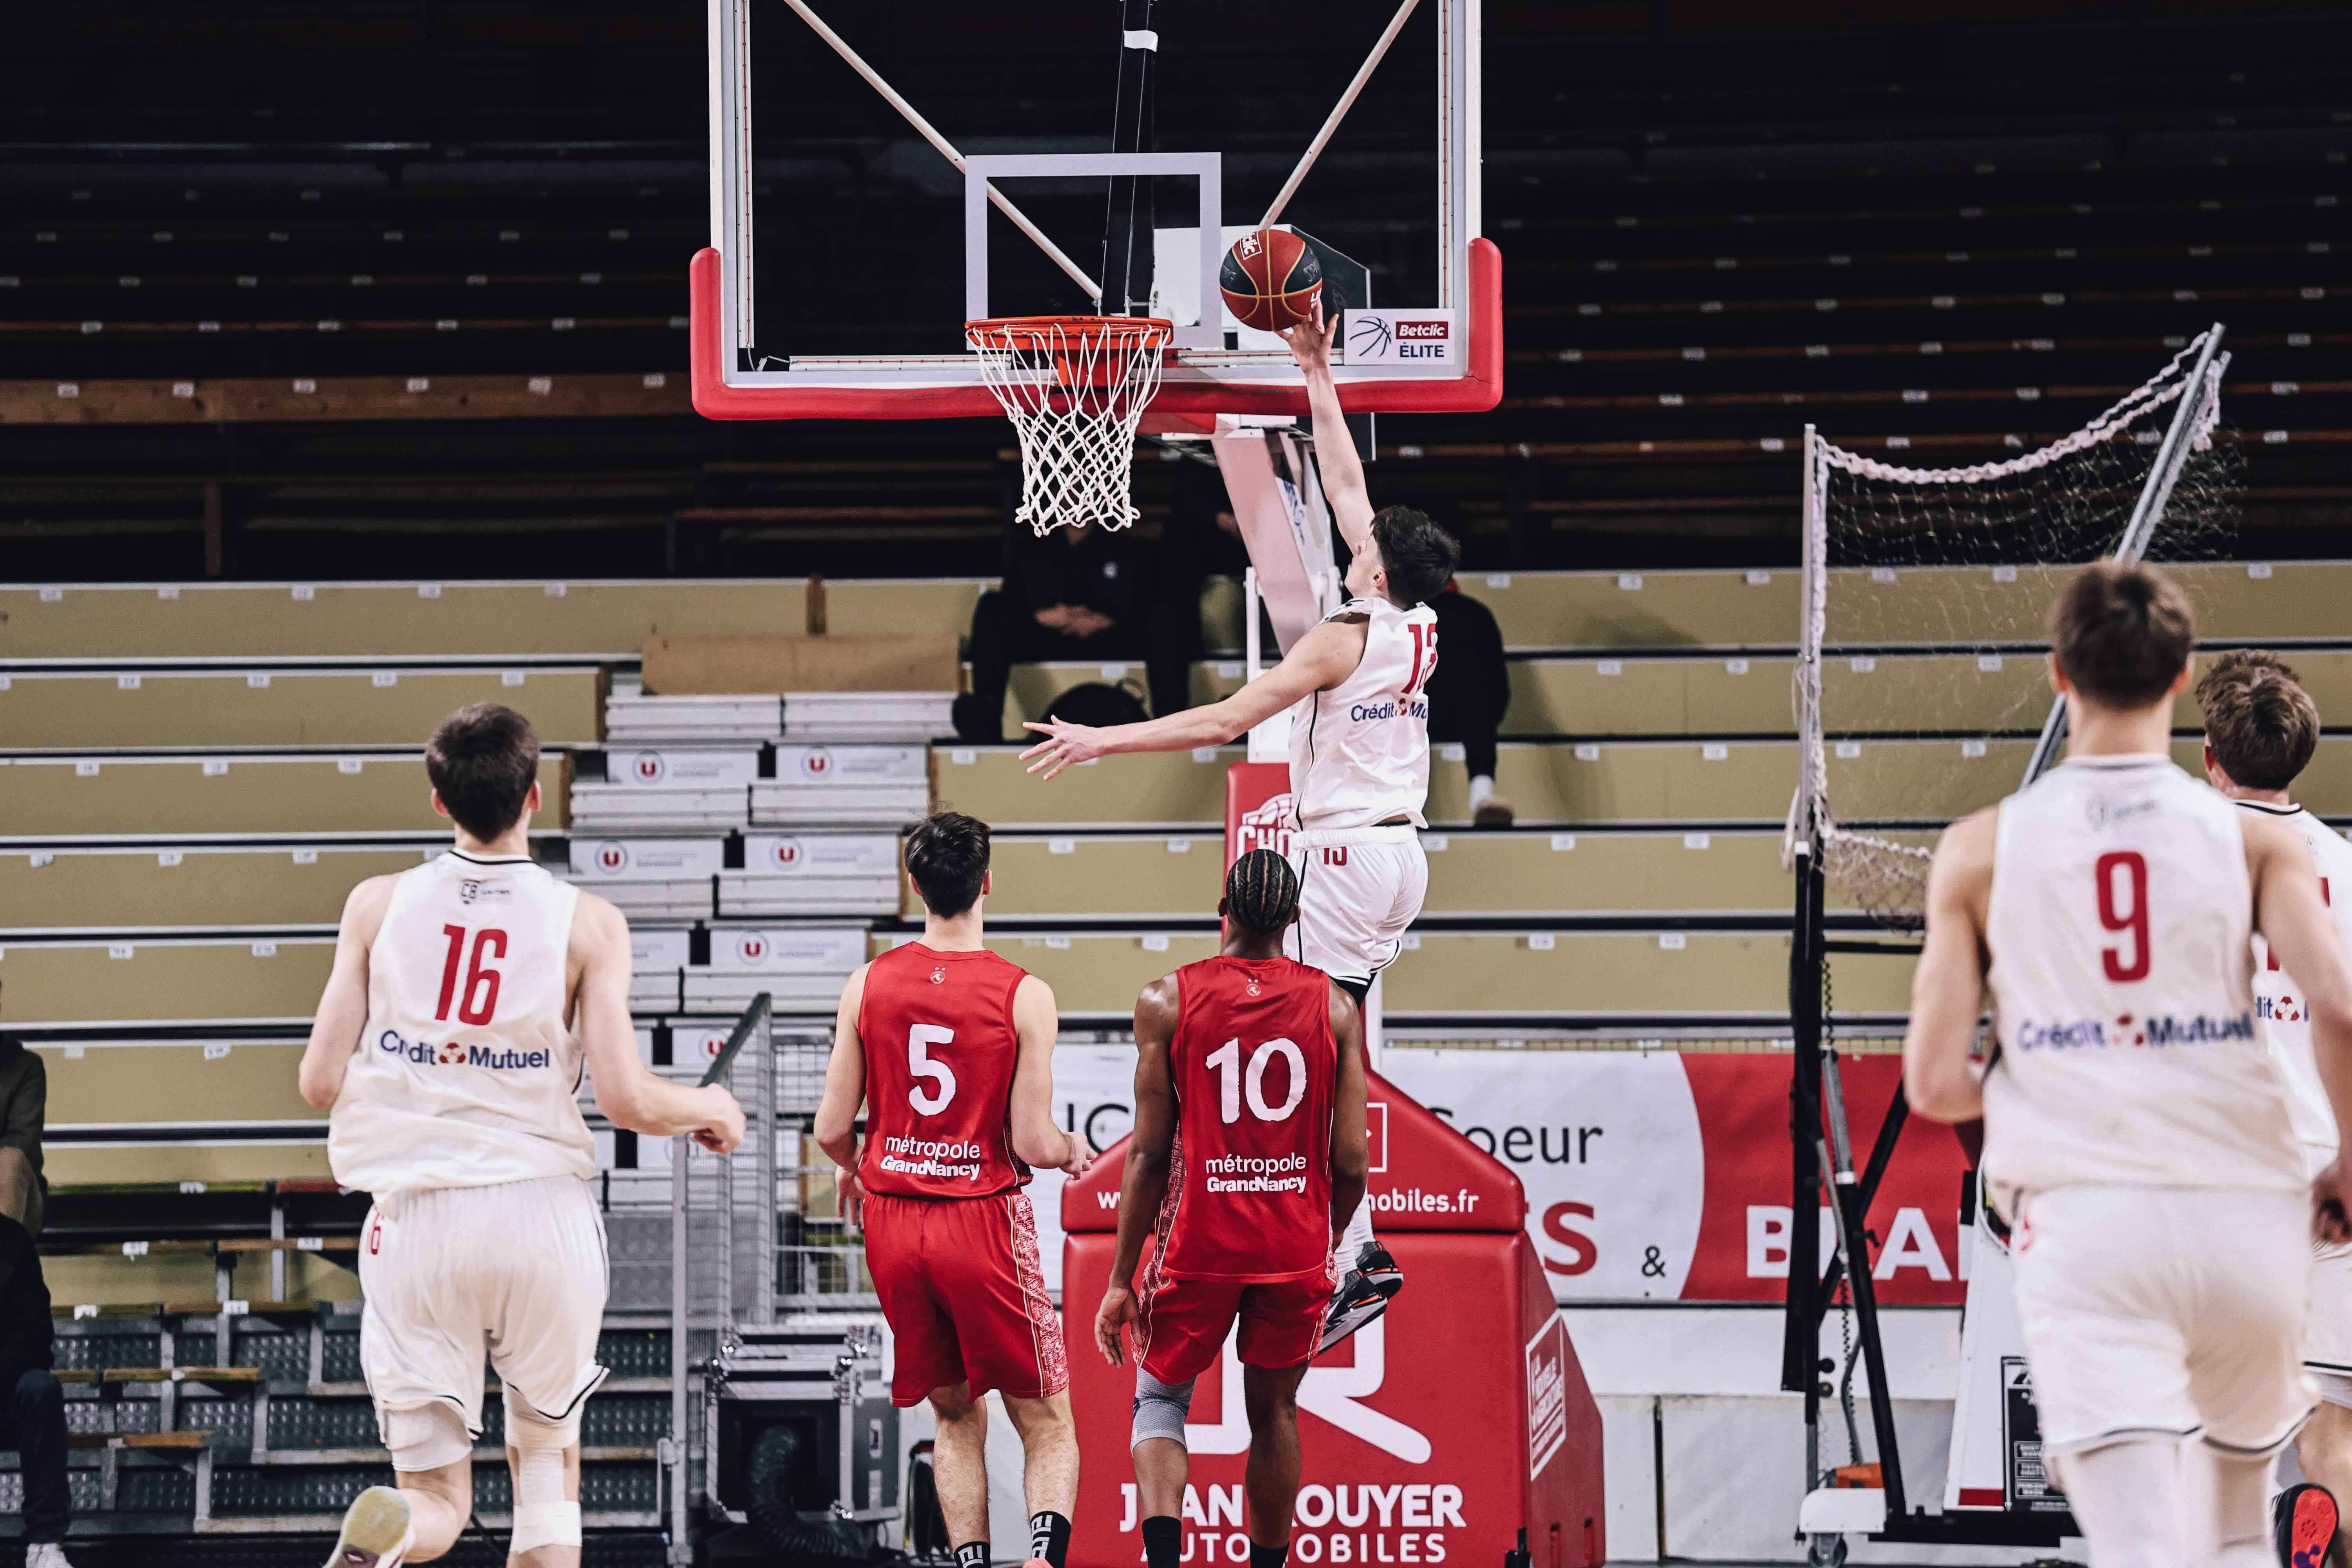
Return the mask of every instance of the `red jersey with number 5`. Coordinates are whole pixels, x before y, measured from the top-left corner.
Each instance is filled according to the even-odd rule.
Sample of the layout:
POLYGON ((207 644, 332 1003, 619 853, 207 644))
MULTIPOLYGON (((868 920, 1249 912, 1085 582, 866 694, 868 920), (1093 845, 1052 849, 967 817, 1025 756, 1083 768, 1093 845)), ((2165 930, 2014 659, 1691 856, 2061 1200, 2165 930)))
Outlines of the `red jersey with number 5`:
POLYGON ((1178 1102, 1178 1136, 1159 1229, 1162 1241, 1157 1269, 1170 1278, 1269 1282, 1312 1278, 1327 1270, 1330 1251, 1330 1146, 1339 1048, 1329 1024, 1330 980, 1322 971, 1283 958, 1247 959, 1221 955, 1179 970, 1179 1018, 1170 1048, 1171 1074, 1178 1102))
POLYGON ((859 1183, 866 1192, 935 1200, 984 1197, 1026 1184, 1031 1172, 1010 1149, 1009 1107, 1019 1048, 1013 998, 1026 972, 990 951, 938 952, 914 942, 875 959, 867 969, 856 1023, 866 1063, 866 1136, 858 1168, 859 1183))

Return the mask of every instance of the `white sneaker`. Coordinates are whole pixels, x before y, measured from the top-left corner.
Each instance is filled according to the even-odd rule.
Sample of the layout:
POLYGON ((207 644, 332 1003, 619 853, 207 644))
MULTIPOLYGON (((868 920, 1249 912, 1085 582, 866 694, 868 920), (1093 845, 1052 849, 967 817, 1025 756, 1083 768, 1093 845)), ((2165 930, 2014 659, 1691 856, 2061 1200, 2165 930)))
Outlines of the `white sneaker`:
POLYGON ((400 1568, 415 1541, 410 1507, 404 1494, 393 1488, 378 1486, 363 1489, 347 1510, 340 1537, 324 1568, 400 1568))
POLYGON ((39 1543, 29 1546, 26 1559, 26 1568, 73 1568, 59 1543, 39 1543))

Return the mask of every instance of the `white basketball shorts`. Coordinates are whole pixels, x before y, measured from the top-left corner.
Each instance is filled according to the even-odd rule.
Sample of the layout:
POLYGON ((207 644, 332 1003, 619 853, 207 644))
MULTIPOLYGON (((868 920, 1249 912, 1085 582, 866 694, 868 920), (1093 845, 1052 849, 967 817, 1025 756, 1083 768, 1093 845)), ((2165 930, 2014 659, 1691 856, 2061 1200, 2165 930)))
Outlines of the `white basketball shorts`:
POLYGON ((2051 1452, 2083 1451, 2132 1437, 2199 1435, 2214 1447, 2243 1454, 2268 1454, 2291 1439, 2315 1403, 2302 1370, 2311 1266, 2307 1199, 2300 1192, 2084 1185, 2047 1189, 2026 1195, 2011 1245, 2017 1299, 2044 1447, 2051 1452))
POLYGON ((364 1299, 361 1342, 362 1368, 382 1425, 385 1412, 446 1403, 462 1413, 467 1431, 479 1438, 487 1359, 509 1394, 552 1422, 569 1415, 605 1377, 595 1355, 609 1286, 604 1225, 589 1186, 572 1176, 559 1176, 508 1184, 419 1190, 378 1200, 362 1232, 359 1270, 364 1299))
POLYGON ((1427 862, 1414 827, 1403 825, 1334 830, 1310 830, 1293 835, 1289 860, 1300 881, 1300 917, 1285 939, 1285 954, 1339 979, 1367 984, 1399 955, 1408 928, 1420 914, 1427 886, 1427 862))

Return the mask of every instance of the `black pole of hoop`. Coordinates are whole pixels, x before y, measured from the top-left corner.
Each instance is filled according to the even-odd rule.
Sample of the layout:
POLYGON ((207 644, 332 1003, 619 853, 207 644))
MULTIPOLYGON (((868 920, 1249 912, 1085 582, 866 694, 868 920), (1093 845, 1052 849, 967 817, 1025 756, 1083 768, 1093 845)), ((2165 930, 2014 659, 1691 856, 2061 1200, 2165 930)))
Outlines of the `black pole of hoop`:
POLYGON ((1807 1430, 1817 1427, 1822 1374, 1817 1363, 1821 1277, 1818 1224, 1804 1224, 1820 1205, 1821 1180, 1816 1151, 1822 1123, 1819 1063, 1822 954, 1820 950, 1822 885, 1817 842, 1801 842, 1796 869, 1789 985, 1792 1044, 1790 1127, 1792 1159, 1792 1176, 1787 1300, 1780 1385, 1785 1392, 1802 1393, 1807 1430))
MULTIPOLYGON (((1120 175, 1110 178, 1099 310, 1104 315, 1150 315, 1153 284, 1153 188, 1151 176, 1120 175)), ((1121 0, 1122 45, 1119 52, 1112 151, 1119 154, 1153 151, 1157 37, 1152 24, 1153 0, 1121 0)), ((1213 279, 1202 279, 1203 290, 1213 286, 1213 279)))

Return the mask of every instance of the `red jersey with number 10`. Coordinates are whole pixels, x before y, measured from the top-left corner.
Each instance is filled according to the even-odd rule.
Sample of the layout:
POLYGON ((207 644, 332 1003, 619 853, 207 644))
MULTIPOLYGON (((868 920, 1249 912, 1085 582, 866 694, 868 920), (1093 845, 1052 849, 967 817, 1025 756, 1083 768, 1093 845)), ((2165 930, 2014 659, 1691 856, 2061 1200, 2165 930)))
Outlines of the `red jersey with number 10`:
POLYGON ((867 970, 857 1022, 866 1064, 867 1130, 857 1174, 865 1191, 915 1198, 963 1199, 992 1195, 1025 1184, 1031 1174, 1009 1146, 1009 1102, 1020 1046, 1013 1018, 1013 996, 1026 972, 990 951, 938 952, 916 942, 874 959, 867 970))
POLYGON ((1330 1150, 1339 1046, 1329 1026, 1330 981, 1321 971, 1284 958, 1247 959, 1221 955, 1179 970, 1179 1016, 1169 1055, 1179 1114, 1175 1153, 1159 1228, 1163 1242, 1157 1267, 1170 1278, 1270 1282, 1312 1278, 1327 1270, 1330 1253, 1330 1150))

